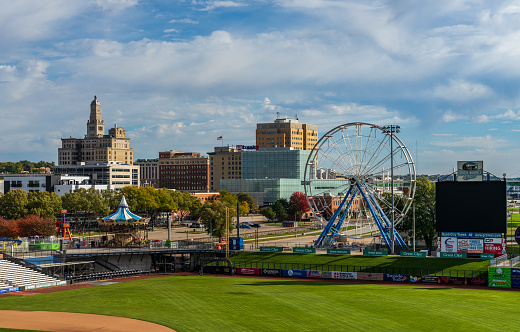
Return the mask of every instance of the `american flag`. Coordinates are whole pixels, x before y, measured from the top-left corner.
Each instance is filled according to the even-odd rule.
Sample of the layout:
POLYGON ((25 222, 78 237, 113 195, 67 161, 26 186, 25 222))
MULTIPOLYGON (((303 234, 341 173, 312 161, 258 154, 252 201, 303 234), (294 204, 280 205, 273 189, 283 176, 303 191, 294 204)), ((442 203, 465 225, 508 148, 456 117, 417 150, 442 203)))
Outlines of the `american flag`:
POLYGON ((220 137, 217 137, 217 140, 222 140, 222 136, 218 136, 220 137))

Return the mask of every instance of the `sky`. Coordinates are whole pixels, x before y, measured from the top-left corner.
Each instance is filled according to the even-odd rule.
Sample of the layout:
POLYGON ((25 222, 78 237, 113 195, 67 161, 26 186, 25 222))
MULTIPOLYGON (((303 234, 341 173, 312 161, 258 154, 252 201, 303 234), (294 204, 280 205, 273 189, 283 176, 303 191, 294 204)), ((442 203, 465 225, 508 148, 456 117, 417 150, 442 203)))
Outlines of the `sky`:
POLYGON ((136 158, 157 158, 159 151, 173 150, 206 154, 219 145, 255 144, 256 123, 274 122, 277 117, 297 117, 302 123, 317 124, 320 136, 337 126, 352 122, 401 125, 399 136, 414 157, 418 174, 450 174, 458 160, 483 160, 485 170, 497 176, 519 177, 520 89, 520 1, 437 0, 433 1, 390 0, 370 1, 303 0, 157 1, 117 0, 78 1, 61 0, 0 0, 0 112, 2 128, 0 136, 0 161, 56 161, 62 137, 84 137, 92 99, 98 97, 107 130, 117 124, 125 129, 136 158))

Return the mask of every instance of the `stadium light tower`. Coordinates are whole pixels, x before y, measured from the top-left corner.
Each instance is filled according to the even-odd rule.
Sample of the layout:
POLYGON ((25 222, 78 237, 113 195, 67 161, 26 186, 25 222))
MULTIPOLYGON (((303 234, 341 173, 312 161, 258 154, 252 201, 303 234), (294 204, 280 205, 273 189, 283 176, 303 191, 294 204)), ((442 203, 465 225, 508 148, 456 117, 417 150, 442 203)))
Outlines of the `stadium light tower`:
POLYGON ((390 250, 392 255, 395 254, 394 248, 395 238, 395 225, 394 220, 395 222, 394 209, 394 178, 393 169, 394 171, 393 162, 393 158, 394 154, 393 147, 393 139, 394 133, 400 133, 400 125, 390 125, 382 127, 383 132, 390 135, 390 142, 391 148, 390 152, 391 166, 391 238, 391 246, 390 250))

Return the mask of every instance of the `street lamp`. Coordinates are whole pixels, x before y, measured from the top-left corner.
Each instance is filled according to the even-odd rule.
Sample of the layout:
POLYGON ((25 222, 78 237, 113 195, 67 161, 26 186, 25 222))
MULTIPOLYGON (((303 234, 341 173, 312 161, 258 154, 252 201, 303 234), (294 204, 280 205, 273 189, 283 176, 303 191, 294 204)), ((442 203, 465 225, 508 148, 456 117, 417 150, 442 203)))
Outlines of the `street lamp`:
POLYGON ((395 238, 394 211, 394 187, 393 164, 393 154, 394 156, 393 147, 393 139, 394 133, 400 133, 400 125, 389 125, 387 126, 383 126, 382 129, 383 132, 390 135, 391 155, 391 159, 390 157, 391 163, 391 215, 392 213, 391 220, 391 254, 395 254, 394 247, 395 238))

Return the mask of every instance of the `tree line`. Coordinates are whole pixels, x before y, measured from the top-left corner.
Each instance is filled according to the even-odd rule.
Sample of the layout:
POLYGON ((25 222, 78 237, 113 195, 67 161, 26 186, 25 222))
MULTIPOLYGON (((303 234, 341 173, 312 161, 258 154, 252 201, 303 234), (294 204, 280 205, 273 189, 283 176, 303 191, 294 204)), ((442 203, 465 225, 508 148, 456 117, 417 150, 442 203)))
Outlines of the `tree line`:
MULTIPOLYGON (((66 209, 76 220, 76 230, 84 230, 88 219, 92 217, 103 217, 116 210, 124 194, 130 210, 141 214, 150 219, 150 225, 154 226, 160 213, 167 212, 174 212, 180 219, 190 216, 196 219, 201 218, 203 222, 212 218, 205 218, 210 215, 217 220, 223 207, 229 208, 228 215, 232 217, 236 216, 236 202, 240 202, 239 213, 243 215, 258 211, 258 205, 251 195, 243 193, 237 195, 221 190, 216 201, 203 204, 198 198, 186 192, 175 191, 163 188, 159 189, 151 187, 139 187, 128 186, 119 191, 111 190, 100 191, 93 188, 87 189, 81 188, 65 194, 60 198, 56 193, 46 192, 34 192, 28 193, 22 190, 11 190, 0 197, 0 237, 18 237, 38 235, 43 236, 49 236, 55 234, 55 223, 61 209, 66 209), (28 226, 32 223, 41 225, 37 227, 28 226)), ((220 235, 223 231, 220 224, 216 221, 215 235, 220 235)))
POLYGON ((24 160, 23 161, 13 162, 0 162, 0 173, 6 173, 15 174, 20 173, 25 170, 29 170, 34 173, 44 172, 40 169, 41 167, 50 168, 52 169, 56 164, 53 162, 47 162, 43 161, 35 162, 24 160))

